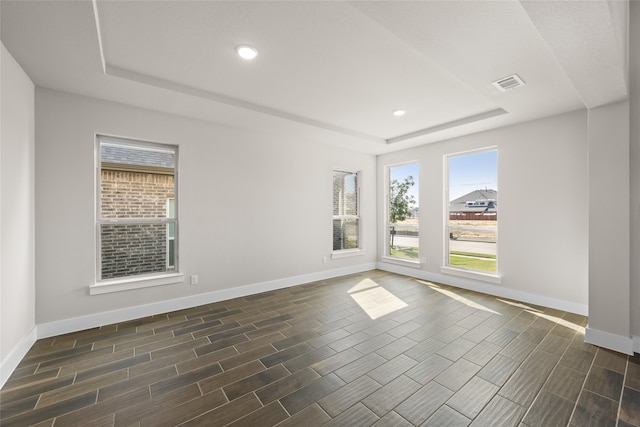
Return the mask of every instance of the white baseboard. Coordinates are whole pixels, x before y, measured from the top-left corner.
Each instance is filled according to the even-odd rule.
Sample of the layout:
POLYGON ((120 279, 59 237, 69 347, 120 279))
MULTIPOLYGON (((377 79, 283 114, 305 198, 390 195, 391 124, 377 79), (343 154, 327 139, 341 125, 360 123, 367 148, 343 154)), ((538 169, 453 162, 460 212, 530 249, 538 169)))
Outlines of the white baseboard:
MULTIPOLYGON (((355 266, 318 272, 268 281, 240 287, 211 292, 175 299, 56 321, 36 325, 29 333, 10 353, 0 364, 0 387, 4 384, 19 363, 37 339, 45 338, 139 318, 255 294, 371 270, 378 269, 485 293, 497 296, 585 315, 588 313, 587 306, 496 286, 459 277, 430 273, 397 265, 380 263, 368 263, 355 266)), ((587 329, 588 335, 593 338, 593 344, 630 354, 635 351, 640 353, 640 337, 628 338, 621 337, 604 332, 587 329)))
POLYGON ((37 327, 34 327, 11 351, 0 364, 0 388, 3 387, 6 382, 20 362, 30 349, 37 339, 37 327))
POLYGON ((588 308, 587 304, 582 304, 544 296, 512 289, 506 287, 458 276, 436 273, 432 273, 383 262, 378 262, 377 267, 378 269, 421 279, 440 283, 478 292, 531 304, 552 308, 582 315, 588 315, 588 308))
POLYGON ((633 351, 640 354, 640 336, 634 336, 633 339, 633 351))
POLYGON ((594 329, 587 325, 585 332, 585 342, 626 354, 633 355, 634 351, 634 338, 614 334, 600 330, 594 329))
POLYGON ((38 339, 50 337, 68 333, 136 319, 197 306, 255 294, 341 276, 375 269, 376 263, 367 263, 355 266, 329 270, 269 281, 233 288, 153 303, 56 321, 49 322, 38 325, 38 339))
POLYGON ((36 325, 11 351, 0 363, 0 386, 1 388, 27 353, 36 340, 102 326, 202 305, 298 285, 376 269, 376 263, 367 263, 355 266, 329 270, 297 276, 263 282, 245 286, 217 291, 137 306, 44 323, 36 325))

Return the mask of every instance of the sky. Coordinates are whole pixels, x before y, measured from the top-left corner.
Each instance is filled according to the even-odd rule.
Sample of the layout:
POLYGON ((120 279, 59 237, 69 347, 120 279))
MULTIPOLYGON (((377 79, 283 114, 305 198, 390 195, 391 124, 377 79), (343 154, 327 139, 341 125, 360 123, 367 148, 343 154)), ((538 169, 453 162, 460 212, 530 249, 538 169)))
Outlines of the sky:
POLYGON ((416 202, 416 207, 419 206, 419 167, 418 163, 414 163, 410 164, 396 166, 389 167, 390 181, 396 179, 399 181, 403 181, 408 176, 412 176, 415 182, 414 186, 410 188, 408 194, 413 195, 416 202))
MULTIPOLYGON (((477 189, 491 189, 498 190, 497 183, 497 150, 491 150, 474 153, 452 156, 448 158, 449 166, 449 200, 454 200, 477 189)), ((415 185, 410 189, 409 194, 414 195, 417 207, 419 204, 419 199, 418 195, 419 187, 419 168, 418 163, 409 164, 390 167, 390 180, 396 179, 402 182, 407 176, 411 175, 415 181, 415 185)))
POLYGON ((485 151, 475 153, 449 157, 449 200, 454 200, 472 191, 479 189, 491 189, 498 190, 497 183, 497 150, 485 151))

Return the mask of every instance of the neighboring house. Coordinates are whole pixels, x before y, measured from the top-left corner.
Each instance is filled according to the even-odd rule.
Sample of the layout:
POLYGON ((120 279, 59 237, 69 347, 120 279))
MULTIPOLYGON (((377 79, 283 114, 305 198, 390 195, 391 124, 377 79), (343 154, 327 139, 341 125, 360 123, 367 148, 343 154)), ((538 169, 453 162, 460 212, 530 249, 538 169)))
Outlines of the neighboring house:
POLYGON ((490 189, 475 190, 461 197, 450 202, 449 211, 449 220, 497 220, 498 194, 496 190, 490 189))
MULTIPOLYGON (((156 218, 167 217, 174 207, 174 178, 175 166, 174 155, 166 152, 123 147, 122 145, 101 144, 101 209, 103 218, 156 218)), ((101 278, 105 279, 172 270, 174 261, 174 240, 173 230, 164 224, 130 224, 126 225, 109 225, 101 227, 101 278)))

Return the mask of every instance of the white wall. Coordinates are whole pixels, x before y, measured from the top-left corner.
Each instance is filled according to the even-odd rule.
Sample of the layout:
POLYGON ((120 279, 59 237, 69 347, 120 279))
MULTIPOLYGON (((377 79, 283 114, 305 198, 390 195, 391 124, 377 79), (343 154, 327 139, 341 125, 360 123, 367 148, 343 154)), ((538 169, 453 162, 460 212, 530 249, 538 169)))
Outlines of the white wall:
POLYGON ((588 115, 589 145, 589 322, 585 339, 589 342, 627 353, 632 351, 630 325, 630 139, 629 103, 626 101, 591 109, 588 115))
MULTIPOLYGON (((427 145, 414 149, 378 156, 378 194, 383 194, 384 169, 387 164, 417 160, 420 164, 420 257, 426 257, 426 263, 421 270, 406 269, 402 272, 471 289, 524 300, 529 302, 586 314, 588 298, 588 231, 587 116, 583 110, 427 145), (439 273, 444 259, 443 219, 445 210, 443 193, 444 171, 443 155, 497 145, 498 155, 499 224, 498 261, 501 284, 496 285, 439 273)), ((381 197, 378 203, 378 230, 384 230, 384 203, 381 197)), ((383 255, 384 234, 380 233, 378 252, 383 255)), ((389 270, 398 271, 396 267, 383 263, 389 270)))
POLYGON ((631 299, 631 332, 635 339, 635 351, 640 353, 640 227, 640 92, 640 3, 633 0, 630 4, 630 19, 629 54, 630 70, 629 74, 630 84, 630 140, 631 162, 630 166, 631 180, 630 188, 631 194, 630 202, 631 216, 631 299))
POLYGON ((36 92, 36 223, 37 323, 41 324, 207 293, 270 281, 358 267, 375 263, 375 156, 347 151, 325 145, 307 143, 293 135, 286 140, 272 138, 265 134, 253 134, 213 124, 112 103, 38 88, 36 92), (94 177, 94 136, 95 132, 180 145, 180 264, 187 277, 184 283, 108 294, 89 296, 88 287, 95 280, 94 177), (332 249, 332 171, 334 167, 363 170, 362 202, 364 255, 323 263, 323 257, 329 257, 332 249), (190 274, 199 274, 200 284, 195 286, 187 284, 190 274))
POLYGON ((0 306, 0 359, 1 363, 0 378, 0 385, 4 383, 31 344, 25 340, 31 333, 35 325, 35 291, 34 180, 34 85, 2 43, 0 58, 0 129, 0 306))

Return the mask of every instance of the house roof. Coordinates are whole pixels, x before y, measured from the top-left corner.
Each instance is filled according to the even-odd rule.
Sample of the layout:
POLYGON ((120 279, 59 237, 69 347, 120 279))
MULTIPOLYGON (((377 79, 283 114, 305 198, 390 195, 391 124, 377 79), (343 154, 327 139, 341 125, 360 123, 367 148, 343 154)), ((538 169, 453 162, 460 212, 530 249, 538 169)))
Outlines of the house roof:
POLYGON ((469 193, 450 202, 449 211, 452 212, 497 212, 498 200, 498 194, 497 190, 491 189, 478 189, 469 193), (484 204, 481 202, 487 202, 484 204))
POLYGON ((164 150, 148 149, 144 149, 135 147, 128 147, 121 145, 103 143, 101 146, 101 162, 110 163, 141 166, 148 166, 175 169, 175 154, 164 150))

